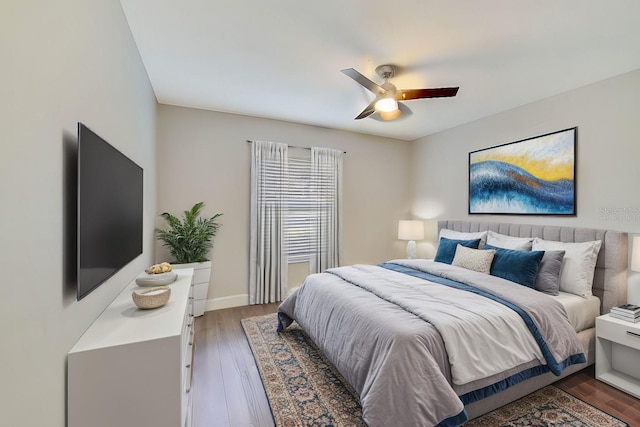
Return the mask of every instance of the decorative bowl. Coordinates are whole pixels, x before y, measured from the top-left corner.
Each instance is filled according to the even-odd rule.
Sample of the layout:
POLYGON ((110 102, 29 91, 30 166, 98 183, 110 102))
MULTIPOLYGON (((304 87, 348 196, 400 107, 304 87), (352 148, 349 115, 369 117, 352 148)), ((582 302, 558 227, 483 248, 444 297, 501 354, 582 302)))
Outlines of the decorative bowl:
POLYGON ((167 285, 174 282, 177 277, 177 273, 172 271, 170 272, 155 274, 148 274, 144 272, 139 275, 136 279, 136 284, 139 286, 160 286, 167 285))
POLYGON ((134 290, 132 293, 132 298, 136 306, 141 309, 152 309, 160 307, 167 303, 171 294, 171 289, 167 286, 162 286, 139 290, 134 290))

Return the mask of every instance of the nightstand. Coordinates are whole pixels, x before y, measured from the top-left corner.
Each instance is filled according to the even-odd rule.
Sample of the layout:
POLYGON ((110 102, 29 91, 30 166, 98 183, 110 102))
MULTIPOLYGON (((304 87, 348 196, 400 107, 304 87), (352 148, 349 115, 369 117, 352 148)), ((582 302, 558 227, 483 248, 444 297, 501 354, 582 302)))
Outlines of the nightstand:
POLYGON ((596 318, 596 378, 640 399, 640 323, 633 323, 611 317, 607 314, 596 318))

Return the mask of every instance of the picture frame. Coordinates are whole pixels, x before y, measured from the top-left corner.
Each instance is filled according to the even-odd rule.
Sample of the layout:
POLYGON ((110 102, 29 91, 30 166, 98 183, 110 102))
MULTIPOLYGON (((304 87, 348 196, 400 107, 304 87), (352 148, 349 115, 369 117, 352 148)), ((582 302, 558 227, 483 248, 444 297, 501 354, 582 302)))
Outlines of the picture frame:
POLYGON ((525 139, 470 152, 469 157, 468 182, 468 214, 517 215, 551 215, 576 216, 576 152, 577 126, 525 139))

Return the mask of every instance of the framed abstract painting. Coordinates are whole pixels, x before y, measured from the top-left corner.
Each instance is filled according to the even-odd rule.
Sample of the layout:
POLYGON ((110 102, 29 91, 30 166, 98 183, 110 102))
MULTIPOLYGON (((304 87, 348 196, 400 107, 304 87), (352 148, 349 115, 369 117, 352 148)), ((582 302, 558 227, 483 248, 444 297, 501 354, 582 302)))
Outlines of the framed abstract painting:
POLYGON ((469 153, 469 193, 468 214, 563 215, 576 215, 576 188, 575 184, 576 168, 576 145, 577 127, 568 129, 475 151, 469 153))

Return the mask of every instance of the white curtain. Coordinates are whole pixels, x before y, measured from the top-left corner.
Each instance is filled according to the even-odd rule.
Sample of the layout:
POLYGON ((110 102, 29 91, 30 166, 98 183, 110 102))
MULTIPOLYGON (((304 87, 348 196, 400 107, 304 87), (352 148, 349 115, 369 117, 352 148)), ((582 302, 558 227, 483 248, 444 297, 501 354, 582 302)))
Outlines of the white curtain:
POLYGON ((260 141, 254 141, 252 145, 251 186, 250 286, 249 293, 250 304, 262 304, 280 301, 286 296, 287 288, 288 266, 286 255, 284 249, 284 212, 283 205, 287 188, 288 161, 287 156, 288 148, 286 144, 260 141))
POLYGON ((311 187, 316 203, 317 214, 312 222, 312 248, 310 256, 310 273, 318 273, 327 269, 340 266, 342 261, 342 151, 326 148, 313 147, 311 151, 311 187))

